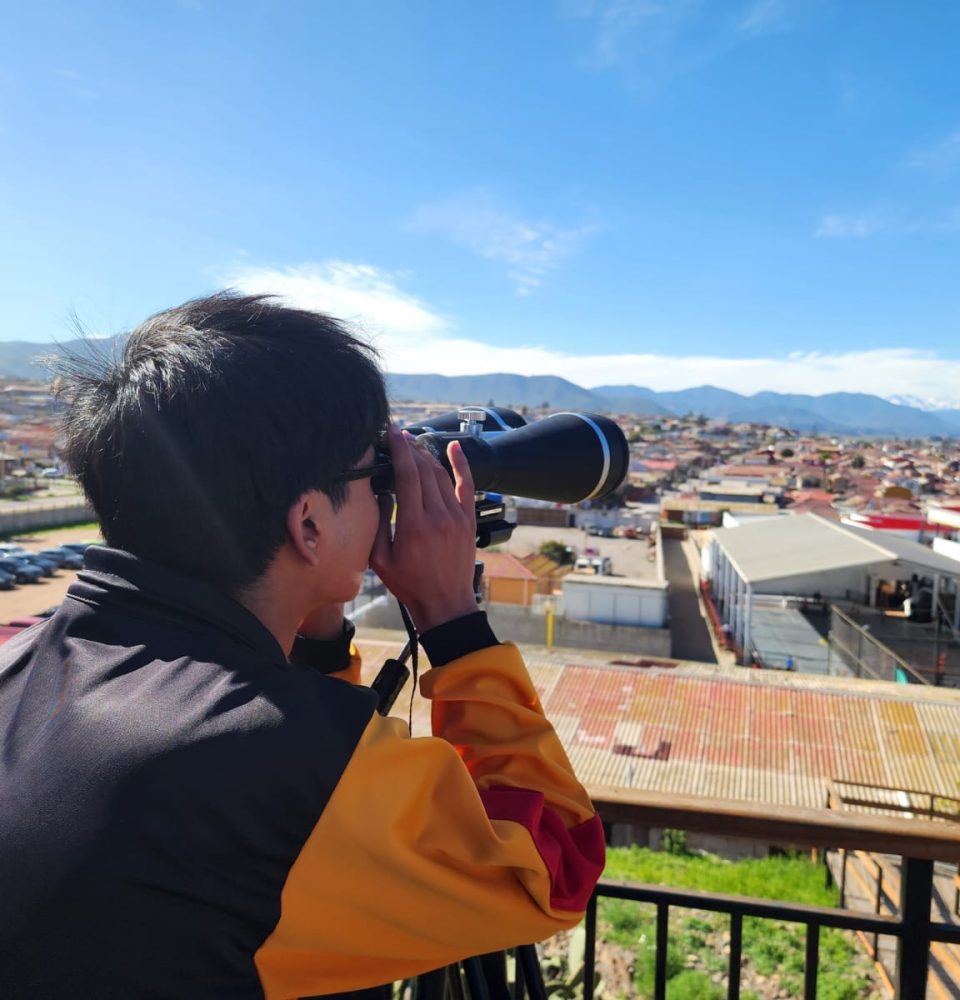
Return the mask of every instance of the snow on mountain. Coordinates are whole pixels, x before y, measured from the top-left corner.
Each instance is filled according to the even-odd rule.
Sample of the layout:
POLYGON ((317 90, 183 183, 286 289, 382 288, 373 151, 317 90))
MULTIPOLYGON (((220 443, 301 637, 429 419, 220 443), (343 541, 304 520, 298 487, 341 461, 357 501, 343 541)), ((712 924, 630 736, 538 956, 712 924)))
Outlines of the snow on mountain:
POLYGON ((940 399, 907 394, 898 394, 884 397, 887 401, 896 404, 911 407, 929 412, 960 408, 960 399, 940 399))

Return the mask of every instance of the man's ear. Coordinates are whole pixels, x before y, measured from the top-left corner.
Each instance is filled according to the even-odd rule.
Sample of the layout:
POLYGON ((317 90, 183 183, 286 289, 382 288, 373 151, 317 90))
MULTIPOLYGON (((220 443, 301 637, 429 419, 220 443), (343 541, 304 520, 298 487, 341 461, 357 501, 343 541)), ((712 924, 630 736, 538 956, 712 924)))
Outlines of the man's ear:
POLYGON ((315 493, 306 493, 297 499, 288 509, 286 525, 289 540, 297 554, 312 564, 319 562, 319 554, 321 542, 320 529, 320 518, 321 514, 315 493))

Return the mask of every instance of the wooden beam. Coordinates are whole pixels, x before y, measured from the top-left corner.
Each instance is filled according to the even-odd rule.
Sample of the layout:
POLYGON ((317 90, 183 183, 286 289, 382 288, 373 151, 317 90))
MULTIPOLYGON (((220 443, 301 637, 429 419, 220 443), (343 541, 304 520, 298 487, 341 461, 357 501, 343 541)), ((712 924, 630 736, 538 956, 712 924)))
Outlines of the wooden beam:
POLYGON ((774 843, 859 850, 952 862, 960 861, 960 828, 957 824, 870 814, 847 813, 828 809, 813 809, 700 797, 686 797, 672 793, 593 785, 588 790, 603 821, 696 831, 774 843))

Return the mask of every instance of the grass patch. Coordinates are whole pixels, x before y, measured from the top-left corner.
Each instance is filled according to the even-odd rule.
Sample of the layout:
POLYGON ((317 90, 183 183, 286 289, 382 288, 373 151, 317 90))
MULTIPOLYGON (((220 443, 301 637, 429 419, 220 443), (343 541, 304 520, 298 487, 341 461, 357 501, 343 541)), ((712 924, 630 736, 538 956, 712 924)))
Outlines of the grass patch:
POLYGON ((21 530, 15 530, 7 532, 0 532, 0 539, 6 541, 15 538, 19 539, 47 535, 61 531, 88 531, 91 538, 100 537, 100 526, 97 521, 72 524, 60 524, 21 530))
MULTIPOLYGON (((837 889, 825 887, 823 868, 802 856, 780 856, 731 862, 713 856, 658 852, 635 847, 609 849, 605 874, 607 878, 831 907, 839 903, 837 889)), ((725 997, 729 954, 729 916, 706 911, 671 908, 667 958, 668 1000, 711 1000, 725 997)), ((763 995, 761 990, 773 985, 793 996, 802 996, 805 953, 805 929, 803 925, 756 918, 744 918, 741 979, 742 997, 763 995)), ((655 908, 651 905, 601 898, 599 911, 600 932, 605 940, 632 952, 636 996, 653 996, 656 937, 655 908)), ((850 933, 825 928, 821 930, 818 996, 823 1000, 853 1000, 872 995, 872 969, 850 933)))

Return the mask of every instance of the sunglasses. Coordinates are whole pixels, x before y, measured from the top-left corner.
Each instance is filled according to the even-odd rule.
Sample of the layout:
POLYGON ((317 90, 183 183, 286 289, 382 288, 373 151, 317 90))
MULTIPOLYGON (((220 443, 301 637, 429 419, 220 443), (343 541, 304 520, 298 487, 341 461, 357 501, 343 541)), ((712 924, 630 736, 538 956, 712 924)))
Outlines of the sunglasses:
POLYGON ((332 477, 329 482, 347 482, 367 478, 371 479, 371 487, 374 494, 378 496, 391 494, 394 490, 393 481, 393 467, 391 458, 386 449, 381 447, 377 449, 374 462, 370 465, 356 468, 332 477))

